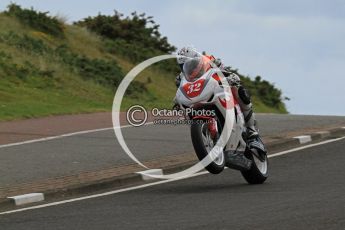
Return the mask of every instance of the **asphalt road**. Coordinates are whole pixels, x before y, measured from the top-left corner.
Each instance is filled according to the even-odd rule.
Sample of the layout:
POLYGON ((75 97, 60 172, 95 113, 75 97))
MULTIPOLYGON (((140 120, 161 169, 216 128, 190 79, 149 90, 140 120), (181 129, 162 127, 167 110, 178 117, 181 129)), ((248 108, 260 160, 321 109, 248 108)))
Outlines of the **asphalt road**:
POLYGON ((345 173, 344 169, 345 157, 345 140, 343 140, 290 153, 286 155, 270 158, 270 176, 266 184, 260 185, 247 185, 237 171, 225 170, 221 175, 212 175, 208 174, 196 177, 117 194, 55 206, 4 215, 0 215, 0 225, 2 230, 41 229, 82 229, 86 230, 103 229, 205 229, 321 229, 345 229, 345 185, 344 181, 345 173))
MULTIPOLYGON (((0 149, 0 187, 6 186, 60 176, 73 174, 84 171, 96 170, 123 164, 133 163, 131 159, 124 153, 116 140, 113 130, 97 132, 67 137, 41 142, 3 148, 0 149)), ((172 155, 186 153, 194 153, 190 138, 189 127, 181 125, 176 126, 158 125, 149 125, 144 127, 134 128, 123 128, 124 137, 127 142, 129 147, 139 160, 147 160, 172 155)), ((264 138, 269 136, 278 137, 288 132, 296 131, 313 128, 335 126, 345 126, 345 117, 329 116, 278 115, 257 115, 261 134, 264 138)))

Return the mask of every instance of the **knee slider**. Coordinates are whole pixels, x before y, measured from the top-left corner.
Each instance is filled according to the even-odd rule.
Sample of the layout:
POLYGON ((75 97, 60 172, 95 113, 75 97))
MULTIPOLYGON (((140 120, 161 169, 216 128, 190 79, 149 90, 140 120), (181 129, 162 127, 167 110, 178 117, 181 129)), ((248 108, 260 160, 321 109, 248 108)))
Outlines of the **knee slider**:
POLYGON ((238 93, 240 98, 243 102, 244 104, 249 105, 251 102, 251 98, 246 89, 242 86, 241 85, 238 89, 238 93))

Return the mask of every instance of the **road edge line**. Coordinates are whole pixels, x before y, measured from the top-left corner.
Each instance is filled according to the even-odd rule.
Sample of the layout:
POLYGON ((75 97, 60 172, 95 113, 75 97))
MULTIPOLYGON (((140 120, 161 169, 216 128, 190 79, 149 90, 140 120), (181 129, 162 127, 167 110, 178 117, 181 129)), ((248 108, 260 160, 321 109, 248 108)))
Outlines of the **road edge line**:
MULTIPOLYGON (((5 144, 0 145, 0 148, 3 148, 15 146, 29 144, 38 142, 42 142, 51 140, 60 139, 66 137, 74 136, 79 135, 97 132, 106 131, 114 129, 113 127, 106 127, 108 128, 93 129, 75 132, 62 134, 60 135, 51 136, 35 139, 24 141, 11 143, 5 144)), ((134 127, 131 125, 123 125, 125 126, 121 126, 121 128, 123 128, 134 127)), ((143 125, 151 125, 154 123, 152 122, 148 122, 143 125)), ((115 128, 119 128, 119 127, 115 127, 115 128)))

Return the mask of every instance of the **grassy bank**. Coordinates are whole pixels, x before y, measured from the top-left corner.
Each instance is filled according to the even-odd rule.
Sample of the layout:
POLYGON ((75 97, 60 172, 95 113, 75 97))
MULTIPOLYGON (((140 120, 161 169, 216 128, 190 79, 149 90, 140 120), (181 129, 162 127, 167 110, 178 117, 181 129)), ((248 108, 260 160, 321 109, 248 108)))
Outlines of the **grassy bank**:
MULTIPOLYGON (((136 41, 129 43, 124 40, 118 40, 103 36, 95 31, 90 31, 84 23, 78 23, 74 25, 68 25, 59 19, 31 10, 26 10, 15 8, 0 14, 0 120, 7 120, 37 117, 59 114, 66 114, 105 111, 110 111, 113 98, 116 88, 125 74, 141 60, 154 54, 165 53, 157 48, 148 47, 150 43, 171 50, 160 36, 158 40, 148 40, 145 48, 136 41), (148 51, 142 55, 144 49, 148 51)), ((145 70, 128 89, 124 101, 124 108, 137 103, 152 107, 156 106, 170 108, 175 92, 174 78, 177 73, 170 61, 145 70)), ((283 113, 287 111, 282 103, 273 106, 261 99, 259 94, 254 92, 254 100, 258 112, 274 112, 283 113)))

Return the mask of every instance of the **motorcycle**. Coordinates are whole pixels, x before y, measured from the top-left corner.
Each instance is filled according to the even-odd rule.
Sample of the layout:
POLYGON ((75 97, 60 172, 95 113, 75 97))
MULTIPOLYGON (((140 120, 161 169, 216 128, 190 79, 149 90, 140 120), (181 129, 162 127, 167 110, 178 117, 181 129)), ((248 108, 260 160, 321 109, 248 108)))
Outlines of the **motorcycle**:
POLYGON ((187 117, 192 121, 190 127, 192 143, 197 156, 200 161, 207 157, 211 157, 211 162, 204 168, 208 171, 213 174, 221 173, 226 167, 240 171, 245 180, 250 184, 262 184, 268 177, 268 162, 267 153, 262 142, 248 143, 246 136, 245 119, 240 107, 234 96, 231 85, 224 84, 224 79, 216 68, 209 68, 203 75, 195 79, 182 79, 179 87, 176 93, 175 101, 179 108, 185 111, 189 111, 187 117), (217 147, 221 146, 219 151, 213 151, 217 147))

